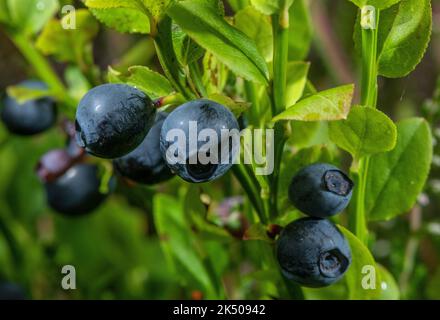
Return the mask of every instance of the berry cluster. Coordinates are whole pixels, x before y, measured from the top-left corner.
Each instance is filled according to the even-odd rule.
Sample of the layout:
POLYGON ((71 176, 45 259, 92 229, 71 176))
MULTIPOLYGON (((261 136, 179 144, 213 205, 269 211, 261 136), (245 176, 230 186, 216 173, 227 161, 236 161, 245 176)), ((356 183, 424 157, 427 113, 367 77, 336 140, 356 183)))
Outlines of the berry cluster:
MULTIPOLYGON (((170 113, 158 112, 156 105, 146 94, 135 88, 124 84, 105 84, 90 90, 81 100, 77 109, 75 124, 65 122, 63 127, 69 139, 64 149, 52 150, 43 156, 37 166, 37 173, 45 185, 48 203, 55 211, 70 216, 84 215, 95 210, 115 187, 115 178, 106 179, 105 193, 101 193, 103 181, 100 168, 87 154, 104 159, 112 159, 115 170, 119 176, 137 183, 151 185, 166 181, 176 175, 189 182, 198 183, 211 181, 224 175, 231 167, 237 152, 228 139, 217 139, 217 150, 229 149, 229 161, 214 163, 201 163, 199 155, 207 143, 203 140, 191 141, 191 124, 196 123, 196 137, 205 130, 209 130, 221 138, 223 129, 239 131, 239 124, 229 109, 213 101, 202 99, 188 102, 178 107, 170 113), (181 161, 171 162, 170 150, 179 151, 170 147, 175 143, 168 135, 174 130, 180 130, 185 140, 179 145, 184 151, 181 161)), ((293 179, 288 191, 291 202, 300 210, 311 217, 294 221, 282 231, 277 244, 277 256, 284 276, 306 286, 317 287, 328 285, 335 282, 344 274, 351 262, 350 248, 344 237, 330 221, 324 219, 340 212, 346 208, 352 195, 353 182, 336 167, 326 164, 315 164, 302 169, 293 179)), ((21 105, 10 97, 6 97, 1 117, 12 133, 29 135, 43 132, 55 123, 55 103, 48 99, 33 100, 21 105)), ((23 85, 35 88, 45 88, 44 84, 28 80, 23 85)))
POLYGON ((352 195, 353 183, 340 169, 328 164, 314 164, 304 168, 293 178, 288 191, 291 202, 300 210, 310 216, 295 221, 286 226, 282 232, 277 242, 277 256, 283 275, 287 278, 305 286, 314 287, 320 287, 329 285, 339 280, 348 268, 351 262, 351 253, 349 245, 346 239, 333 223, 325 219, 342 211, 347 207, 352 195))
MULTIPOLYGON (((111 159, 115 170, 121 178, 138 183, 149 185, 157 184, 170 179, 176 174, 188 182, 197 183, 210 181, 220 177, 231 168, 235 154, 231 151, 228 163, 210 164, 200 163, 198 155, 206 142, 197 142, 195 149, 190 147, 190 122, 197 123, 197 135, 205 129, 212 130, 220 137, 222 129, 239 129, 238 123, 231 111, 223 106, 210 100, 196 100, 181 105, 169 114, 157 111, 156 104, 143 92, 133 87, 123 84, 105 84, 92 89, 83 97, 77 108, 75 124, 65 121, 62 128, 68 137, 67 145, 62 149, 53 150, 42 156, 35 170, 45 186, 48 204, 56 211, 69 216, 76 216, 86 214, 96 209, 106 198, 109 192, 101 193, 103 181, 99 165, 89 155, 105 159, 111 159), (167 156, 168 149, 173 142, 168 139, 167 133, 175 129, 180 130, 185 136, 183 162, 173 163, 167 156)), ((6 126, 13 134, 26 135, 41 133, 51 127, 56 122, 55 102, 47 98, 29 101, 22 105, 8 95, 5 100, 1 115, 6 126)), ((47 88, 42 82, 26 81, 22 85, 31 88, 47 88)), ((111 192, 116 186, 112 177, 104 189, 111 192)), ((217 147, 222 148, 223 141, 219 141, 217 147)))

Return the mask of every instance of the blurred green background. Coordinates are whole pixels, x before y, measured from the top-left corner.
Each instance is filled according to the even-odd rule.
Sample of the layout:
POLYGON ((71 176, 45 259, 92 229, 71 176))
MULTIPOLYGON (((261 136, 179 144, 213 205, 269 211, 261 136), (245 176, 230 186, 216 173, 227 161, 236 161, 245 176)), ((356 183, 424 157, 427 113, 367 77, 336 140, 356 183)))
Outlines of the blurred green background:
MULTIPOLYGON (((220 228, 205 233, 181 221, 187 219, 186 212, 193 209, 187 201, 201 192, 210 196, 208 212, 221 220, 219 204, 227 197, 243 194, 230 173, 218 182, 200 188, 183 184, 176 178, 169 183, 153 188, 120 184, 115 194, 96 212, 89 216, 73 219, 59 216, 46 207, 44 189, 33 171, 38 160, 48 150, 64 147, 65 139, 59 128, 30 139, 10 135, 0 123, 0 280, 14 282, 24 287, 29 297, 35 299, 176 299, 225 298, 233 299, 270 298, 275 295, 276 285, 271 279, 271 274, 260 272, 261 255, 271 254, 271 247, 264 250, 253 241, 244 241, 220 233, 220 228), (65 265, 75 265, 77 278, 77 290, 66 291, 61 288, 61 268, 65 265), (171 242, 181 245, 182 260, 190 265, 186 275, 178 265, 171 264, 167 245, 171 242), (157 227, 165 224, 169 234, 158 233, 157 227), (200 254, 194 256, 193 249, 200 254)), ((375 241, 372 250, 377 261, 391 272, 401 290, 401 297, 409 299, 440 299, 440 148, 437 144, 429 183, 416 208, 391 222, 369 224, 375 241)), ((347 1, 315 1, 307 1, 312 30, 311 37, 311 49, 306 60, 312 62, 310 80, 320 89, 358 80, 357 58, 353 48, 353 27, 357 12, 356 8, 347 1)), ((380 79, 380 108, 395 120, 413 115, 426 117, 431 122, 436 142, 440 138, 440 21, 440 0, 433 0, 434 30, 431 43, 423 61, 409 77, 397 80, 380 79)), ((140 36, 121 34, 102 27, 95 44, 95 61, 104 71, 109 64, 124 69, 129 65, 142 64, 159 70, 152 42, 140 36)), ((0 91, 33 75, 29 66, 0 28, 0 91)), ((249 209, 245 206, 237 204, 228 219, 218 222, 239 234, 244 225, 240 214, 249 209)), ((305 292, 308 298, 343 298, 343 288, 335 286, 328 290, 309 290, 305 292)), ((61 75, 65 66, 54 62, 61 75)))

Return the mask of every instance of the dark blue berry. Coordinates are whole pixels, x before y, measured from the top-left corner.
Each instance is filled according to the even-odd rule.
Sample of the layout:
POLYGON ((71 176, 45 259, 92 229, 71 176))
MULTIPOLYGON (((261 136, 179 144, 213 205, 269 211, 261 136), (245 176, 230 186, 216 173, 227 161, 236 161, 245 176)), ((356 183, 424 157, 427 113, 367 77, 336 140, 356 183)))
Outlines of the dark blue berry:
POLYGON ((350 266, 351 260, 351 253, 349 244, 343 235, 336 226, 326 219, 314 218, 304 218, 295 221, 286 226, 277 241, 277 258, 283 274, 286 278, 304 286, 311 287, 321 287, 331 285, 340 279, 350 266))
POLYGON ((188 182, 192 182, 197 183, 210 181, 220 177, 230 169, 237 154, 238 146, 233 143, 232 139, 222 139, 221 130, 233 130, 238 136, 239 130, 239 126, 236 119, 229 109, 219 104, 209 100, 202 99, 189 102, 182 105, 172 112, 167 118, 162 126, 160 144, 162 154, 172 171, 188 182), (208 138, 204 141, 198 141, 197 137, 192 137, 190 131, 190 123, 197 124, 196 136, 206 129, 210 129, 217 136, 217 143, 208 138), (184 134, 185 141, 180 145, 177 140, 171 133, 177 129, 184 134), (178 155, 178 150, 168 151, 177 146, 180 151, 182 156, 176 164, 172 162, 167 151, 174 156, 178 155), (215 158, 215 161, 200 161, 200 154, 215 158), (215 154, 211 155, 208 151, 201 148, 207 145, 212 146, 215 154), (222 159, 222 154, 225 155, 229 152, 229 159, 222 159), (170 137, 166 136, 170 133, 170 137))
POLYGON ((142 143, 132 152, 121 158, 114 160, 114 165, 116 169, 121 175, 141 184, 153 185, 170 179, 173 175, 162 156, 160 149, 160 134, 162 126, 167 114, 162 112, 156 114, 156 121, 142 143))
MULTIPOLYGON (((6 96, 3 102, 3 107, 1 111, 1 119, 10 132, 14 134, 27 136, 42 133, 51 127, 56 121, 56 109, 55 102, 51 99, 46 97, 34 100, 30 100, 22 104, 10 96, 6 96)), ((31 80, 20 83, 19 85, 30 89, 37 89, 46 90, 47 86, 42 82, 31 80)))
POLYGON ((98 208, 108 195, 100 192, 101 181, 98 166, 90 164, 77 164, 70 169, 55 181, 46 183, 45 186, 48 202, 51 208, 60 213, 70 216, 84 215, 98 208))
POLYGON ((85 148, 87 152, 98 157, 111 159, 121 157, 134 150, 144 139, 154 122, 156 110, 152 101, 146 94, 135 88, 124 84, 106 84, 94 88, 85 95, 78 106, 75 125, 77 141, 79 146, 85 148))
POLYGON ((302 169, 293 179, 289 188, 289 198, 296 208, 308 215, 314 217, 328 217, 339 213, 345 209, 348 205, 352 196, 352 192, 354 184, 347 175, 334 166, 327 164, 313 164, 302 169))

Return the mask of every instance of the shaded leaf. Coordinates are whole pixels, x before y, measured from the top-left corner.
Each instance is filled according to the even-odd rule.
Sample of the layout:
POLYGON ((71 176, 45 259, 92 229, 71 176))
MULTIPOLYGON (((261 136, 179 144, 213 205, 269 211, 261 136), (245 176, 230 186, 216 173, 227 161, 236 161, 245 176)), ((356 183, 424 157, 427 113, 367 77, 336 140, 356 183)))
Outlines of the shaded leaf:
POLYGON ((173 92, 173 88, 166 78, 160 74, 144 66, 133 66, 128 69, 128 74, 123 74, 109 67, 109 81, 112 83, 125 83, 131 86, 135 87, 144 92, 150 96, 150 98, 157 98, 161 97, 166 96, 173 92))
POLYGON ((272 61, 273 55, 273 36, 271 24, 268 17, 258 11, 251 6, 247 6, 247 7, 239 11, 235 16, 235 27, 245 33, 248 37, 254 40, 260 53, 267 62, 272 61))
POLYGON ((396 146, 393 151, 372 156, 370 162, 370 168, 367 180, 366 211, 370 220, 388 220, 411 209, 416 202, 418 196, 422 191, 429 172, 432 158, 432 151, 433 147, 431 134, 429 125, 425 120, 418 118, 413 118, 400 122, 397 126, 398 133, 396 146))
POLYGON ((310 66, 310 63, 302 62, 298 61, 297 63, 293 61, 288 63, 287 68, 287 75, 286 98, 286 106, 293 106, 303 95, 306 83, 307 83, 307 77, 310 66))

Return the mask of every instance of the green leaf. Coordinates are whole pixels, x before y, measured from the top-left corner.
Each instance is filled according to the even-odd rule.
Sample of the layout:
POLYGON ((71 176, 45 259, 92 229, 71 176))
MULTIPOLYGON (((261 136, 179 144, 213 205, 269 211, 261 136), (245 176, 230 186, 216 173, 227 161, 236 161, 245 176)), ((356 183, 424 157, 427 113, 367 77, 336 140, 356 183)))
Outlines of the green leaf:
POLYGON ((0 10, 5 12, 0 14, 0 21, 4 22, 16 31, 27 34, 34 34, 40 31, 47 22, 56 12, 59 8, 59 4, 57 0, 0 0, 0 10))
POLYGON ((396 146, 393 151, 376 155, 371 157, 369 174, 367 180, 366 211, 370 220, 388 220, 411 209, 414 205, 425 184, 431 166, 433 144, 429 125, 425 120, 418 118, 412 118, 399 123, 397 127, 398 136, 396 146))
POLYGON ((354 92, 354 85, 346 85, 317 93, 300 101, 272 119, 273 122, 284 120, 317 121, 331 121, 335 120, 346 119, 350 110, 354 92))
POLYGON ((129 8, 138 9, 142 7, 140 2, 136 0, 84 0, 84 3, 87 7, 92 8, 106 9, 111 8, 129 8))
POLYGON ((162 194, 158 194, 154 197, 153 208, 154 219, 159 236, 161 239, 161 245, 168 259, 176 262, 178 267, 181 267, 187 273, 203 288, 210 294, 214 292, 209 275, 201 259, 198 255, 195 249, 196 247, 190 236, 191 231, 186 222, 181 204, 175 199, 167 195, 162 194))
POLYGON ((432 27, 432 10, 430 0, 402 0, 400 3, 382 12, 380 16, 379 33, 379 45, 378 65, 379 74, 391 78, 397 78, 407 76, 420 63, 427 49, 430 39, 432 27))
POLYGON ((11 97, 15 99, 16 99, 19 104, 23 104, 30 100, 34 100, 50 96, 51 92, 48 90, 31 89, 26 87, 20 86, 11 86, 7 88, 7 94, 11 97))
POLYGON ((116 30, 122 33, 135 33, 146 34, 150 33, 150 22, 149 18, 145 14, 140 11, 136 9, 126 8, 121 8, 99 9, 90 8, 90 10, 95 17, 102 23, 108 27, 116 30))
POLYGON ((198 60, 204 56, 205 50, 196 43, 185 33, 183 31, 178 25, 173 25, 172 35, 173 37, 173 44, 176 55, 180 63, 184 66, 188 65, 198 60))
POLYGON ((400 296, 400 294, 399 287, 394 278, 391 274, 386 268, 379 264, 377 264, 377 268, 380 274, 381 283, 380 288, 381 286, 381 293, 379 299, 382 300, 399 300, 400 296))
POLYGON ((243 33, 226 22, 221 13, 220 14, 213 8, 212 4, 202 0, 188 0, 179 2, 170 8, 168 13, 175 22, 180 25, 183 30, 200 45, 210 52, 233 71, 238 75, 243 77, 249 80, 261 83, 266 83, 268 79, 268 71, 266 63, 259 53, 255 43, 243 33))
POLYGON ((299 62, 289 62, 287 66, 287 76, 286 99, 286 106, 293 106, 303 95, 306 83, 307 83, 307 77, 310 67, 310 63, 303 62, 297 61, 299 62))
POLYGON ((368 5, 371 6, 375 7, 376 9, 381 10, 386 9, 397 3, 401 1, 402 0, 349 0, 352 2, 357 6, 361 8, 368 5))
POLYGON ((289 51, 288 53, 290 61, 300 60, 304 60, 308 54, 310 49, 313 38, 313 29, 309 10, 308 6, 309 2, 305 0, 295 0, 293 4, 289 10, 290 19, 289 26, 289 51))
POLYGON ((266 15, 270 15, 281 12, 282 10, 287 9, 293 4, 294 0, 251 0, 251 4, 258 10, 261 12, 266 15))
POLYGON ((260 53, 264 58, 268 62, 272 61, 273 55, 273 34, 271 24, 268 17, 258 11, 251 6, 249 6, 236 13, 235 17, 235 27, 240 30, 253 40, 254 40, 260 53))
POLYGON ((347 120, 333 122, 329 124, 331 140, 339 147, 349 152, 355 159, 359 159, 365 156, 392 150, 396 146, 397 132, 395 124, 385 114, 378 110, 373 108, 360 106, 356 106, 352 108, 347 120))
POLYGON ((157 98, 169 95, 174 91, 171 85, 165 77, 158 73, 153 71, 147 67, 143 66, 133 66, 128 69, 128 74, 123 74, 109 67, 109 81, 112 83, 125 83, 141 90, 150 96, 150 98, 157 98))
POLYGON ((91 53, 91 43, 93 39, 97 34, 99 30, 99 25, 92 15, 85 9, 76 10, 76 29, 64 29, 60 20, 54 19, 48 22, 37 40, 36 45, 37 48, 46 55, 53 55, 58 60, 64 62, 74 62, 80 65, 86 66, 86 50, 91 53))
POLYGON ((249 5, 249 0, 228 0, 228 2, 231 7, 234 11, 235 12, 237 12, 243 9, 249 5))
POLYGON ((328 122, 323 121, 315 122, 291 121, 292 134, 289 139, 288 143, 298 148, 306 148, 318 145, 324 145, 330 143, 328 128, 328 122))
POLYGON ((379 270, 372 255, 366 246, 353 234, 342 226, 338 225, 338 227, 344 235, 349 243, 352 255, 352 262, 344 277, 348 288, 349 294, 348 298, 352 300, 366 300, 379 299, 381 292, 381 280, 379 270))
POLYGON ((148 12, 147 16, 150 15, 158 20, 165 15, 167 9, 171 4, 175 0, 163 0, 159 1, 155 0, 85 0, 86 7, 97 9, 105 9, 124 8, 128 8, 137 10, 142 11, 146 10, 148 12))
POLYGON ((228 108, 234 115, 237 118, 244 112, 250 108, 250 104, 246 102, 239 102, 235 101, 229 97, 225 96, 221 94, 210 94, 208 98, 211 100, 223 105, 224 106, 228 108))

